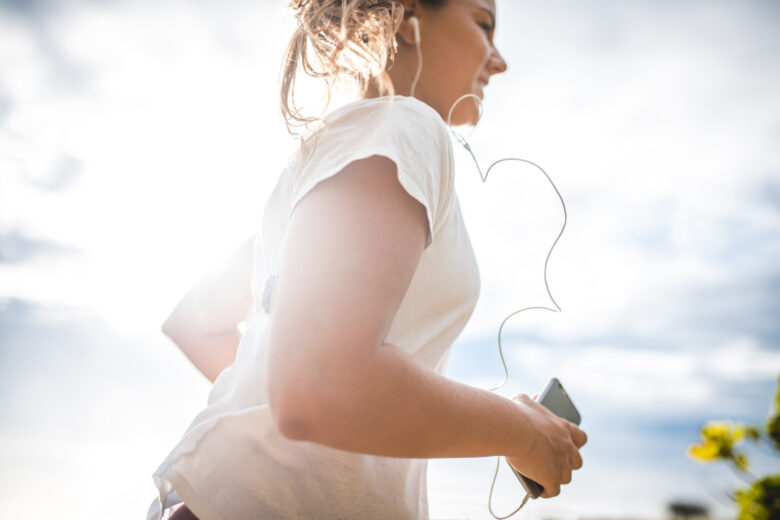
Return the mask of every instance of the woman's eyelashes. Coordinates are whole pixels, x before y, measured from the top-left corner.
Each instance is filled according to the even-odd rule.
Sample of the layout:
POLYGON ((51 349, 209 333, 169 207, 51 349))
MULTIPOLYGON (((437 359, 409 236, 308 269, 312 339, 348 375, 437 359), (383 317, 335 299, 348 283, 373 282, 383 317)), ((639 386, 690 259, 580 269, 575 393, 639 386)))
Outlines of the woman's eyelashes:
POLYGON ((478 21, 477 24, 480 28, 482 28, 488 37, 488 38, 492 38, 493 30, 494 32, 495 27, 491 20, 490 22, 478 21))

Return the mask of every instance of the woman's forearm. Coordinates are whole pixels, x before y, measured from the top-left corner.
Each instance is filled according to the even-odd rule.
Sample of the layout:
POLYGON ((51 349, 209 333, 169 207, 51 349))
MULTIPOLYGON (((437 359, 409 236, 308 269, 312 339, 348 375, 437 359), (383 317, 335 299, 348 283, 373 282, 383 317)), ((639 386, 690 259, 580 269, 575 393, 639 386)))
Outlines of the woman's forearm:
POLYGON ((205 335, 194 335, 190 336, 170 331, 166 333, 199 371, 209 380, 213 383, 222 371, 234 362, 238 345, 242 335, 237 328, 235 330, 219 334, 205 335))
MULTIPOLYGON (((411 458, 476 457, 495 455, 523 455, 531 438, 530 426, 525 419, 525 409, 521 403, 449 379, 422 365, 396 345, 384 344, 359 363, 359 369, 329 372, 340 376, 338 381, 329 381, 323 375, 319 387, 309 387, 310 395, 318 395, 306 420, 287 431, 288 437, 308 440, 344 450, 386 456, 411 458)), ((329 374, 327 366, 319 374, 329 374)))
POLYGON ((173 310, 162 326, 162 331, 174 341, 200 372, 213 382, 226 367, 233 363, 241 335, 237 327, 247 316, 251 302, 251 289, 250 285, 252 268, 253 239, 249 239, 233 252, 231 256, 199 280, 185 295, 173 310))

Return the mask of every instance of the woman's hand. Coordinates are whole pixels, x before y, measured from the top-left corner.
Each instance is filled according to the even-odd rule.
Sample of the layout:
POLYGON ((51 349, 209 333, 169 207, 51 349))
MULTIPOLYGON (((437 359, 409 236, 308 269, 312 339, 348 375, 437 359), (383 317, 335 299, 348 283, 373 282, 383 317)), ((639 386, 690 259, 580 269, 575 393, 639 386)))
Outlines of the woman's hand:
POLYGON ((213 382, 224 369, 234 362, 241 335, 237 325, 246 318, 251 304, 251 281, 254 237, 240 245, 229 257, 204 276, 181 300, 162 326, 162 330, 182 351, 202 374, 213 382))
POLYGON ((544 489, 541 497, 548 498, 559 495, 561 484, 568 484, 572 479, 572 471, 582 467, 582 459, 578 450, 588 441, 585 432, 571 422, 559 417, 537 402, 538 393, 533 398, 521 393, 512 398, 525 410, 530 428, 528 440, 523 454, 506 457, 508 463, 520 473, 540 484, 544 489))

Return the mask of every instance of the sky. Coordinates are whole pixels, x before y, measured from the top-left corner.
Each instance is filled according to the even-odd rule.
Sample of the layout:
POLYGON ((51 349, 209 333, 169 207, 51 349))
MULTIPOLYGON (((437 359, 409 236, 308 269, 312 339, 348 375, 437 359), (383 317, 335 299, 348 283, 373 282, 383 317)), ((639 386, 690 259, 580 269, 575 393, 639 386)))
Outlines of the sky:
MULTIPOLYGON (((695 465, 684 453, 711 418, 760 423, 767 417, 780 370, 780 127, 780 4, 770 1, 498 1, 496 43, 509 69, 489 82, 478 127, 464 130, 482 171, 501 158, 524 158, 546 170, 566 203, 566 227, 548 262, 547 282, 561 313, 533 310, 507 320, 501 338, 510 378, 499 394, 537 393, 552 376, 560 379, 580 411, 589 440, 582 452, 584 466, 555 499, 531 501, 516 518, 661 517, 672 499, 701 503, 716 517, 734 517, 725 493, 743 484, 725 465, 695 465)), ((278 108, 277 75, 293 23, 283 1, 86 0, 25 2, 2 0, 0 6, 0 514, 3 518, 86 517, 140 518, 155 495, 151 474, 205 403, 210 385, 159 328, 180 297, 204 274, 259 228, 264 203, 296 143, 287 133, 278 108)), ((487 390, 504 379, 496 338, 500 322, 516 309, 553 305, 544 286, 544 260, 564 221, 560 202, 543 174, 530 164, 510 160, 493 168, 484 184, 472 159, 454 140, 458 197, 480 267, 482 288, 477 309, 450 354, 446 376, 487 390)), ((487 500, 496 458, 431 460, 428 479, 432 519, 488 519, 487 500)), ((493 498, 494 511, 507 514, 520 503, 522 489, 502 464, 493 498)), ((747 447, 756 475, 779 471, 778 458, 765 446, 747 447)))

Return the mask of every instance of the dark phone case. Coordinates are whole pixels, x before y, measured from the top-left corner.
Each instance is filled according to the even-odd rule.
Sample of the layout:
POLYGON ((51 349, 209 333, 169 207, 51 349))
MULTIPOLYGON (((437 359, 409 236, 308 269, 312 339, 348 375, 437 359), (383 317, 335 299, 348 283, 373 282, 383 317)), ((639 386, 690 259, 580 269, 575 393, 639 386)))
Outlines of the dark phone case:
MULTIPOLYGON (((557 378, 552 378, 548 384, 540 395, 538 402, 557 415, 577 425, 581 423, 581 417, 579 413, 560 382, 557 378)), ((524 476, 520 473, 510 466, 520 482, 532 498, 537 498, 543 493, 543 487, 536 482, 524 476)))

